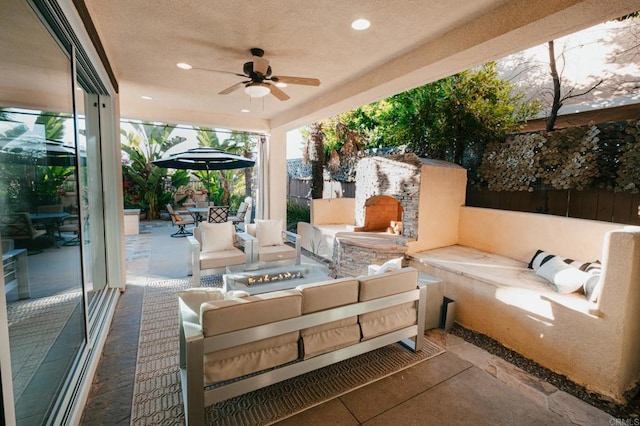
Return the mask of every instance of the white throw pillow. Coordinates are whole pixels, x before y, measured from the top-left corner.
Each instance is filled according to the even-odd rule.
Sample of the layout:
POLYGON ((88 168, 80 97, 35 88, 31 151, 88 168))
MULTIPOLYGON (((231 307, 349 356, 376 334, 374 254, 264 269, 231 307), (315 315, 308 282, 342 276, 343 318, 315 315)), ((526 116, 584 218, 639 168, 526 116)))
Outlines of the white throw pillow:
POLYGON ((202 247, 201 251, 204 253, 210 253, 233 249, 234 247, 234 227, 232 222, 225 222, 221 223, 204 223, 200 224, 201 230, 202 247))
POLYGON ((381 274, 386 272, 398 270, 402 268, 403 257, 398 258, 392 259, 386 262, 382 265, 380 267, 375 273, 377 274, 381 274))
POLYGON ((223 290, 219 288, 193 288, 182 291, 179 293, 180 297, 183 301, 194 313, 199 315, 201 304, 212 301, 225 299, 225 294, 223 290))
POLYGON ((259 246, 263 247, 270 246, 283 245, 282 234, 282 221, 278 219, 279 220, 256 220, 256 237, 259 242, 259 246))
POLYGON ((588 279, 591 278, 591 275, 577 269, 568 265, 560 258, 554 257, 541 265, 535 274, 542 277, 555 284, 557 293, 566 294, 571 293, 581 289, 588 279))

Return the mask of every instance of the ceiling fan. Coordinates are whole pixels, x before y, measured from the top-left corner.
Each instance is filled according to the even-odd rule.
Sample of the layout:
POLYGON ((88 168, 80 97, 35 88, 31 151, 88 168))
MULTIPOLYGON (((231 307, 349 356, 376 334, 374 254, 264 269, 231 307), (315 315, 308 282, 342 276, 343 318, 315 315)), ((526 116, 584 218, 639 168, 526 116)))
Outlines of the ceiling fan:
POLYGON ((264 58, 264 50, 259 48, 252 48, 250 51, 253 57, 252 61, 243 64, 243 74, 224 71, 211 70, 213 71, 229 73, 237 76, 244 77, 248 79, 237 83, 219 92, 222 95, 227 95, 244 86, 244 91, 251 97, 259 98, 271 94, 281 101, 285 101, 291 98, 275 84, 280 83, 313 86, 319 86, 321 81, 315 78, 310 78, 286 76, 278 76, 272 75, 272 70, 268 60, 264 58))

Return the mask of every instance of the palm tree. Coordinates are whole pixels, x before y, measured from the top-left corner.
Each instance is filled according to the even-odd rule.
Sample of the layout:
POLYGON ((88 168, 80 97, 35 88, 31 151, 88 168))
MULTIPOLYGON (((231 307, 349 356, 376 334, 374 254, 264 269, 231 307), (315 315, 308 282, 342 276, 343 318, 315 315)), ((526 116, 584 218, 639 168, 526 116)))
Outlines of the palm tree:
MULTIPOLYGON (((251 140, 248 134, 241 132, 233 131, 229 137, 221 142, 218 137, 214 129, 206 128, 199 128, 197 135, 199 146, 217 149, 251 158, 251 140)), ((233 189, 231 184, 240 173, 238 170, 217 170, 218 184, 214 192, 210 181, 208 175, 205 171, 199 171, 194 173, 205 184, 209 194, 217 194, 216 201, 223 205, 229 205, 233 189)), ((251 195, 251 171, 248 167, 243 170, 245 181, 246 195, 251 195)))
POLYGON ((155 219, 159 217, 159 207, 163 200, 166 191, 164 186, 167 175, 167 169, 155 166, 151 161, 160 159, 167 150, 184 141, 184 137, 169 137, 176 127, 170 125, 158 126, 148 123, 131 123, 135 131, 128 132, 121 128, 121 134, 125 137, 127 142, 120 147, 129 156, 129 164, 123 165, 123 173, 127 188, 127 192, 137 192, 139 196, 141 207, 145 208, 148 219, 155 219), (130 186, 134 186, 133 191, 130 186))

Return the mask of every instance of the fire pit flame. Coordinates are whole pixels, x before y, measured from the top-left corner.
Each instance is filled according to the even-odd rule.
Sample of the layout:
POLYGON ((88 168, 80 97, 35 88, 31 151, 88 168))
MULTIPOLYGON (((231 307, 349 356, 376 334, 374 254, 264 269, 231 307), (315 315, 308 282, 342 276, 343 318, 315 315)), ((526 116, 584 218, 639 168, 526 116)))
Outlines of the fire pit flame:
POLYGON ((303 271, 296 271, 294 272, 286 271, 281 273, 273 274, 267 274, 257 275, 251 276, 246 278, 246 285, 262 284, 275 282, 300 278, 304 278, 303 271))

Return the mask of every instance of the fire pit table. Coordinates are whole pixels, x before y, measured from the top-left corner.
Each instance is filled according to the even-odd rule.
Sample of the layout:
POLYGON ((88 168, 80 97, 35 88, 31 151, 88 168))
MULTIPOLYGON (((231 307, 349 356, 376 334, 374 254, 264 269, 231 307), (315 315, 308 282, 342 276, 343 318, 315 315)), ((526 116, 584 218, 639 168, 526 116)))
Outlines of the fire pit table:
POLYGON ((241 290, 248 292, 250 295, 280 290, 291 289, 301 284, 316 282, 330 279, 326 271, 325 267, 306 264, 302 265, 281 266, 274 268, 259 269, 250 271, 234 273, 228 273, 223 276, 223 291, 241 290))

